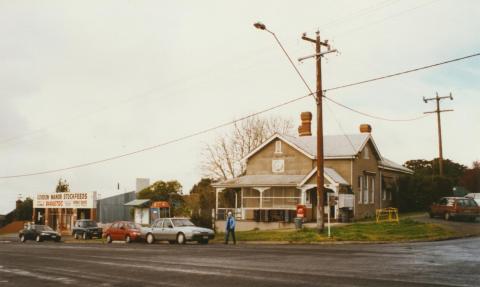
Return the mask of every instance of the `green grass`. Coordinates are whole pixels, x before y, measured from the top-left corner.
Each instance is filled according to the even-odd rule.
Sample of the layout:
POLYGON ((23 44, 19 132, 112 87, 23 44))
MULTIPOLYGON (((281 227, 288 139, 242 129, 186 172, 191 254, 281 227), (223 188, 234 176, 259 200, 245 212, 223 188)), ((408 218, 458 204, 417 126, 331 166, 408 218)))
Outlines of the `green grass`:
MULTIPOLYGON (((456 235, 452 232, 448 231, 437 225, 417 222, 410 219, 405 219, 397 223, 356 223, 346 226, 331 228, 332 238, 328 238, 326 228, 324 234, 318 234, 315 229, 291 230, 246 231, 236 232, 237 241, 252 241, 304 243, 309 243, 331 241, 367 241, 371 242, 380 241, 398 241, 421 240, 435 240, 448 238, 456 235)), ((224 237, 224 233, 219 233, 216 237, 215 241, 222 241, 224 237)))

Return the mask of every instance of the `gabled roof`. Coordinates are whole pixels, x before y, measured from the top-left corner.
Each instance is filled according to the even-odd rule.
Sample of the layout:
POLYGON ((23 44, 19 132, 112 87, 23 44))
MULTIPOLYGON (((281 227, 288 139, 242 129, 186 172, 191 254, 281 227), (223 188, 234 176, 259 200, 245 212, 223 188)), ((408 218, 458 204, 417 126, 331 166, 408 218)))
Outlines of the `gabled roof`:
MULTIPOLYGON (((324 167, 324 177, 331 183, 336 184, 334 183, 345 185, 349 185, 349 183, 339 174, 333 169, 331 168, 324 167)), ((317 170, 316 166, 308 175, 304 177, 304 179, 300 182, 299 186, 303 186, 310 178, 316 174, 317 170)))
MULTIPOLYGON (((362 150, 369 140, 371 141, 377 154, 382 159, 381 155, 370 134, 366 133, 360 133, 362 134, 346 135, 328 135, 324 136, 324 158, 328 159, 343 158, 353 158, 362 150)), ((275 139, 280 139, 310 158, 315 159, 317 155, 316 152, 316 146, 317 136, 312 136, 296 137, 288 135, 275 134, 243 158, 248 159, 275 139)))

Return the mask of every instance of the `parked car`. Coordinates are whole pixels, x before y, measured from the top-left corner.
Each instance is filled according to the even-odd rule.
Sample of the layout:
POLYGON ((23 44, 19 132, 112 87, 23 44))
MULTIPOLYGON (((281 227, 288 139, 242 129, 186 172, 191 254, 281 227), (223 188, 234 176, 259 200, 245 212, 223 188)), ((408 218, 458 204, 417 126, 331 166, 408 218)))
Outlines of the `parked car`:
POLYGON ((441 216, 446 220, 450 220, 454 218, 464 218, 473 221, 480 216, 480 208, 474 200, 470 198, 460 197, 442 197, 439 201, 432 204, 429 213, 430 217, 441 216))
POLYGON ((479 205, 480 207, 480 193, 470 193, 464 196, 468 198, 474 199, 478 206, 479 205))
POLYGON ((83 238, 84 240, 96 237, 97 238, 101 238, 102 236, 102 228, 98 227, 96 222, 92 220, 86 219, 82 219, 84 220, 78 220, 76 221, 72 230, 72 235, 73 235, 75 239, 83 238))
POLYGON ((151 244, 157 241, 167 241, 172 244, 175 243, 184 244, 188 241, 196 241, 202 244, 208 244, 208 241, 214 238, 214 231, 211 229, 199 227, 195 226, 188 218, 164 218, 162 219, 157 219, 150 227, 142 228, 141 236, 145 239, 147 243, 151 244))
POLYGON ((140 225, 133 222, 127 221, 118 221, 109 226, 104 232, 104 236, 106 239, 107 243, 111 243, 113 241, 125 241, 126 243, 130 243, 137 240, 141 239, 140 235, 140 231, 141 227, 140 225))
POLYGON ((21 242, 25 242, 27 240, 34 240, 38 242, 42 242, 44 240, 52 240, 56 242, 60 242, 61 240, 61 235, 48 226, 46 225, 41 225, 29 224, 23 229, 19 231, 19 238, 21 242))

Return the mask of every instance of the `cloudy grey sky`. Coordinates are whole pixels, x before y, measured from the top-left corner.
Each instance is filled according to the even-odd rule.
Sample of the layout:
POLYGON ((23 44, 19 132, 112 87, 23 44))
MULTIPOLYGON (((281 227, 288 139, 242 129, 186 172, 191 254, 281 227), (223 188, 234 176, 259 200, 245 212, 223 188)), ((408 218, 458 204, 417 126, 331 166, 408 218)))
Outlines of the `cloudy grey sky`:
MULTIPOLYGON (((12 1, 0 0, 0 177, 60 168, 125 153, 195 132, 306 94, 305 89, 270 34, 253 29, 252 22, 261 21, 274 31, 294 58, 312 54, 313 46, 299 39, 304 31, 312 35, 317 28, 342 54, 332 55, 324 63, 324 84, 326 88, 479 52, 480 2, 444 0, 300 1, 12 1)), ((466 165, 480 158, 479 108, 480 58, 473 59, 365 85, 333 91, 327 95, 351 107, 381 116, 396 118, 412 118, 435 108, 433 103, 423 104, 422 97, 433 97, 436 91, 443 95, 453 92, 454 101, 442 101, 443 108, 453 108, 456 112, 443 114, 444 156, 466 165)), ((179 179, 187 192, 200 177, 201 144, 211 140, 221 130, 130 157, 88 167, 46 175, 0 180, 0 214, 11 210, 18 195, 31 196, 38 192, 53 192, 59 178, 66 178, 73 191, 99 191, 103 197, 114 194, 117 181, 123 191, 134 189, 135 177, 147 177, 156 180, 179 179)), ((437 156, 436 120, 432 116, 413 122, 393 123, 366 118, 330 104, 325 109, 325 134, 356 133, 361 122, 373 125, 373 136, 383 155, 401 163, 408 159, 423 158, 430 159, 437 156)), ((278 115, 297 121, 301 111, 314 110, 314 102, 308 98, 271 112, 265 116, 278 115)), ((306 61, 298 67, 313 87, 315 73, 313 61, 306 61)))

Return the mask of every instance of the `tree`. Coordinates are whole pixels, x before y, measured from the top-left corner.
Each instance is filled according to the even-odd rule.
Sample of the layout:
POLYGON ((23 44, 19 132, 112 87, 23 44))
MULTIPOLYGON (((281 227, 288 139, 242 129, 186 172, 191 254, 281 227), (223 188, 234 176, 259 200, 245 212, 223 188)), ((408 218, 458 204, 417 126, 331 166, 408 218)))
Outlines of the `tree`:
POLYGON ((292 121, 277 117, 265 119, 257 117, 252 117, 243 121, 235 123, 231 131, 218 135, 212 143, 205 144, 202 156, 203 157, 202 168, 206 177, 224 180, 237 177, 245 173, 246 165, 242 160, 246 155, 275 133, 286 134, 290 133, 293 127, 292 121))
POLYGON ((459 180, 459 184, 464 187, 470 192, 476 193, 480 193, 480 161, 476 161, 472 163, 472 168, 466 170, 463 175, 459 180))
POLYGON ((56 193, 70 192, 69 184, 68 184, 66 180, 63 180, 63 182, 61 178, 60 178, 56 187, 56 193))
POLYGON ((399 191, 398 195, 395 199, 397 205, 402 212, 411 211, 425 210, 435 201, 444 196, 449 196, 453 195, 453 188, 460 180, 466 169, 464 165, 452 161, 447 159, 443 161, 444 165, 444 176, 438 176, 438 170, 439 166, 438 162, 438 158, 431 160, 419 159, 406 161, 404 165, 414 171, 414 175, 404 176, 399 179, 399 191))
MULTIPOLYGON (((432 160, 418 159, 405 162, 404 166, 413 170, 415 174, 427 176, 439 175, 439 160, 440 159, 436 158, 432 160)), ((467 167, 461 164, 452 161, 448 159, 443 159, 444 171, 444 176, 452 178, 458 180, 460 176, 462 176, 465 171, 467 167)))
POLYGON ((182 186, 176 179, 171 181, 158 181, 154 183, 148 187, 140 191, 137 195, 137 199, 148 199, 152 201, 167 201, 171 208, 171 214, 174 216, 178 216, 185 215, 184 206, 184 200, 182 196, 182 186))
POLYGON ((212 211, 215 207, 215 189, 210 185, 214 182, 210 179, 206 178, 202 178, 198 183, 193 186, 186 200, 186 204, 191 213, 191 219, 196 225, 211 228, 212 224, 212 211))
POLYGON ((32 219, 33 211, 33 201, 31 198, 27 197, 16 209, 16 219, 19 220, 30 220, 32 219))

